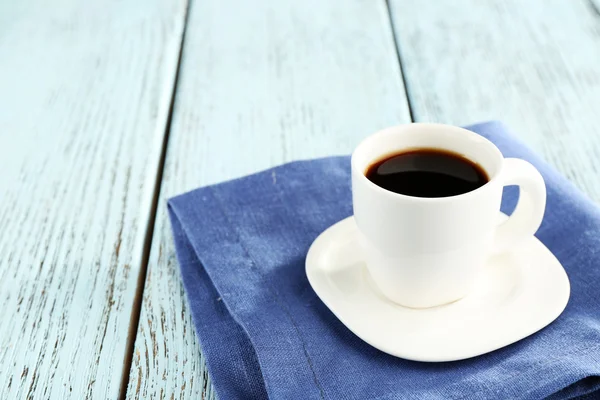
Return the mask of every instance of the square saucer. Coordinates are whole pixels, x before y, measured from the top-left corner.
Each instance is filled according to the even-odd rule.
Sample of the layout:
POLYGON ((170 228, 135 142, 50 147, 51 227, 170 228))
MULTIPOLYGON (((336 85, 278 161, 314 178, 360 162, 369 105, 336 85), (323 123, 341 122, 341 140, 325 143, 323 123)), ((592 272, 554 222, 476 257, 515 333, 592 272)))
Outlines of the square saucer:
MULTIPOLYGON (((466 297, 450 304, 424 309, 411 309, 393 303, 382 294, 372 280, 361 256, 356 235, 357 228, 353 217, 349 217, 328 228, 311 245, 306 258, 306 271, 309 282, 319 297, 344 325, 360 338, 377 349, 398 357, 414 361, 437 362, 461 360, 487 353, 511 344, 536 332, 554 321, 566 307, 570 293, 570 285, 565 270, 553 254, 537 238, 532 237, 513 250, 490 259, 483 268, 473 291, 466 297)), ((499 218, 506 219, 502 213, 499 218)))

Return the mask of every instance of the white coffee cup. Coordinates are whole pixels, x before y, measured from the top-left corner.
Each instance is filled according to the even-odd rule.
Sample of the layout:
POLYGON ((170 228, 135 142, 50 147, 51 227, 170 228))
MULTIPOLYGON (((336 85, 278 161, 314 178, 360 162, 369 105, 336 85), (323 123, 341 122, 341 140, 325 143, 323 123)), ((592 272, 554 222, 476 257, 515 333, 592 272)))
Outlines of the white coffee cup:
POLYGON ((352 155, 351 165, 354 215, 365 261, 372 278, 384 295, 394 302, 408 307, 423 308, 441 305, 463 298, 469 293, 481 269, 490 255, 504 251, 530 237, 536 232, 542 222, 546 199, 546 188, 541 174, 529 163, 521 159, 505 158, 493 143, 481 136, 462 128, 439 124, 414 123, 389 128, 375 133, 361 142, 352 155), (365 174, 370 165, 403 151, 424 148, 441 149, 460 154, 479 165, 489 177, 489 182, 470 192, 454 196, 437 198, 414 197, 391 192, 371 182, 365 174), (518 206, 507 221, 499 224, 498 220, 503 186, 516 185, 520 187, 518 206))

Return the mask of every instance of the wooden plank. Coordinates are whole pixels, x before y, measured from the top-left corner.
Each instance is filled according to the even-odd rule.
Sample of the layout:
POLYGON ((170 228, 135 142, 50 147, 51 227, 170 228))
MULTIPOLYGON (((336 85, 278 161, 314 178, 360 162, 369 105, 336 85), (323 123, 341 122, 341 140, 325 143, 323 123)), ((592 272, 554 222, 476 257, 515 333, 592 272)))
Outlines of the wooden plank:
POLYGON ((596 200, 600 200, 599 165, 597 161, 600 156, 600 126, 597 120, 600 97, 600 17, 598 1, 530 0, 427 0, 416 2, 409 0, 390 0, 394 27, 403 65, 413 113, 417 121, 435 121, 453 124, 464 124, 490 119, 503 120, 528 143, 596 200))
POLYGON ((0 111, 0 305, 0 399, 81 399, 85 398, 112 399, 118 398, 128 348, 128 333, 146 234, 180 46, 186 1, 149 0, 142 3, 132 0, 86 1, 63 0, 59 2, 32 1, 0 1, 0 95, 4 97, 0 111))
POLYGON ((165 199, 196 187, 239 176, 291 160, 337 154, 347 154, 365 135, 386 126, 410 121, 385 1, 345 0, 343 7, 336 0, 280 1, 206 0, 192 3, 186 37, 158 212, 128 392, 128 398, 155 398, 159 399, 212 397, 180 279, 166 211, 165 199))

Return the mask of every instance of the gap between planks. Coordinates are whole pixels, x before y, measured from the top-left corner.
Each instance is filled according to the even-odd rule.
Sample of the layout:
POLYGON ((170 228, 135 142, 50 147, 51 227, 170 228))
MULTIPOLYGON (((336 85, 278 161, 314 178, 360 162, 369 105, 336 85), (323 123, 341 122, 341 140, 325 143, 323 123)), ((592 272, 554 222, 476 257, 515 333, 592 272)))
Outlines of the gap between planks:
POLYGON ((415 122, 415 118, 413 112, 413 104, 411 100, 411 95, 409 87, 407 83, 406 75, 404 66, 402 60, 400 48, 398 38, 399 32, 396 28, 393 19, 389 2, 391 0, 385 0, 386 9, 393 41, 395 54, 398 62, 401 77, 404 88, 410 119, 411 122, 415 122))
POLYGON ((591 10, 596 16, 596 17, 600 17, 600 6, 593 0, 588 0, 588 4, 591 10))
POLYGON ((153 236, 164 169, 172 121, 175 99, 179 80, 183 50, 188 24, 188 20, 191 0, 187 0, 184 12, 183 25, 177 62, 168 112, 167 121, 165 127, 156 176, 153 189, 150 211, 145 234, 139 275, 136 286, 136 290, 133 302, 127 339, 124 363, 119 392, 119 400, 125 400, 126 399, 131 367, 141 312, 144 291, 153 236))

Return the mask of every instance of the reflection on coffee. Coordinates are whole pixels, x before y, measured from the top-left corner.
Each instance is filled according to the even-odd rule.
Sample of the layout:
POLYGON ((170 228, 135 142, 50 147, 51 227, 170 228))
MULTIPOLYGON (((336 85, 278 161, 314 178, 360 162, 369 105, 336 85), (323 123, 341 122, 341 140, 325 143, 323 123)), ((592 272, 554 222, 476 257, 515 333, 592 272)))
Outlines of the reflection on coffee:
POLYGON ((365 172, 366 177, 375 184, 394 193, 417 197, 436 198, 460 195, 474 190, 482 186, 489 181, 487 174, 479 165, 459 154, 439 149, 423 148, 399 152, 388 156, 370 165, 365 172))

